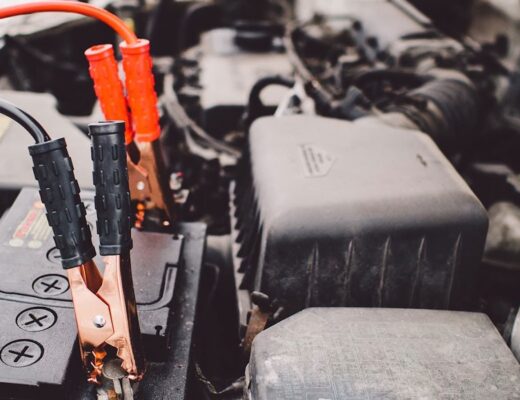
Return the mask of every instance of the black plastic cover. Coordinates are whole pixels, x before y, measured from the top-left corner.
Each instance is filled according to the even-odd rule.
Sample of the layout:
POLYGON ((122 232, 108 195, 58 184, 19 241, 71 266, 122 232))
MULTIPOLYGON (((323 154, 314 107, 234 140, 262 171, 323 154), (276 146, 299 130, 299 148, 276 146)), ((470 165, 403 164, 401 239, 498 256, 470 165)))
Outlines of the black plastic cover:
POLYGON ((61 262, 64 269, 75 267, 91 260, 96 254, 91 238, 91 233, 85 217, 86 213, 84 205, 80 198, 80 189, 74 175, 74 169, 72 161, 68 154, 65 139, 59 139, 33 145, 28 148, 34 164, 33 171, 40 188, 40 197, 46 208, 48 223, 52 228, 56 245, 61 254, 61 262))
POLYGON ((92 141, 91 153, 94 166, 93 179, 96 190, 95 203, 97 214, 97 232, 100 238, 100 255, 118 255, 126 253, 132 248, 131 228, 132 224, 131 216, 132 212, 128 178, 127 161, 124 132, 125 132, 125 125, 123 121, 114 122, 102 122, 88 125, 92 141))
POLYGON ((429 137, 417 131, 393 128, 374 122, 350 122, 311 116, 264 117, 253 124, 250 134, 250 165, 242 169, 251 175, 244 175, 237 184, 236 238, 240 245, 240 270, 244 273, 243 288, 264 292, 290 312, 313 306, 370 306, 457 309, 471 306, 488 224, 486 211, 463 180, 429 137))

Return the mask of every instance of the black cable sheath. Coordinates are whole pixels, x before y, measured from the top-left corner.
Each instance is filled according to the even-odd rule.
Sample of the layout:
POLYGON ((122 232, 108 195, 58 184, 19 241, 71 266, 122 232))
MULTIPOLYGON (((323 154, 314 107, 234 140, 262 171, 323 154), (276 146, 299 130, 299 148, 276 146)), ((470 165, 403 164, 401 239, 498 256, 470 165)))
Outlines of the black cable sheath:
POLYGON ((86 263, 95 257, 96 252, 92 244, 90 228, 86 220, 86 211, 80 196, 80 190, 79 185, 75 178, 73 164, 67 150, 67 146, 64 138, 46 141, 29 146, 29 152, 33 161, 33 171, 40 189, 39 193, 47 211, 46 215, 49 225, 53 231, 55 244, 60 253, 62 266, 64 269, 73 268, 86 263))
POLYGON ((121 121, 108 121, 89 124, 89 132, 92 140, 91 155, 94 166, 93 177, 96 191, 95 202, 97 217, 97 230, 100 240, 100 252, 101 256, 110 255, 124 255, 129 253, 132 247, 132 241, 131 232, 132 222, 131 218, 132 210, 129 186, 125 140, 125 123, 121 121))
POLYGON ((0 99, 0 114, 5 115, 21 125, 24 129, 28 131, 34 139, 36 143, 42 143, 50 140, 49 136, 43 127, 30 115, 13 104, 5 100, 0 99))

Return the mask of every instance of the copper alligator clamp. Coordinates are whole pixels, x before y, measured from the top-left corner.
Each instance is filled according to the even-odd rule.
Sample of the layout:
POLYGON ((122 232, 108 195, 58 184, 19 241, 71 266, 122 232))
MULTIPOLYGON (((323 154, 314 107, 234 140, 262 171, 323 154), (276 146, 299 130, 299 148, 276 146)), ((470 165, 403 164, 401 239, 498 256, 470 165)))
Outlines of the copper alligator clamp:
POLYGON ((126 80, 126 96, 123 84, 119 78, 117 62, 111 45, 99 45, 89 48, 85 53, 89 63, 89 70, 94 83, 95 90, 105 117, 110 120, 122 120, 126 122, 125 142, 128 150, 128 166, 131 197, 149 209, 159 209, 169 221, 173 222, 175 204, 172 192, 169 187, 169 177, 165 175, 159 139, 161 131, 157 106, 157 98, 154 87, 154 79, 148 41, 143 39, 138 39, 135 43, 130 44, 126 42, 121 43, 120 48, 122 54, 126 80))
POLYGON ((119 363, 126 380, 139 381, 144 374, 144 362, 130 264, 131 236, 130 197, 128 183, 124 137, 125 126, 123 122, 94 123, 89 127, 92 138, 92 156, 94 164, 94 182, 96 189, 97 228, 100 239, 100 254, 104 257, 105 267, 103 277, 93 261, 96 253, 91 240, 91 233, 85 217, 85 208, 79 196, 80 190, 74 175, 72 162, 68 154, 64 139, 52 140, 30 146, 29 150, 33 159, 35 176, 39 183, 41 199, 45 205, 49 223, 53 230, 56 245, 61 255, 63 268, 67 270, 75 311, 82 359, 90 382, 100 383, 105 364, 119 363))

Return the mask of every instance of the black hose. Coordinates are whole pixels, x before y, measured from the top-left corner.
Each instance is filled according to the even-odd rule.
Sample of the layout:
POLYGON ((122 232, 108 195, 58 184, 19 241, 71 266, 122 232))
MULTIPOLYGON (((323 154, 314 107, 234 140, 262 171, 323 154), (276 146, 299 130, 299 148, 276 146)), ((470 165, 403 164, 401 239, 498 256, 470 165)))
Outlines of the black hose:
POLYGON ((449 153, 471 146, 475 138, 475 134, 478 130, 480 105, 478 95, 474 87, 464 82, 450 79, 440 79, 431 81, 420 87, 406 94, 398 103, 388 108, 386 112, 399 112, 405 115, 411 120, 424 132, 430 135, 442 150, 449 153))
POLYGON ((283 86, 289 88, 293 87, 295 83, 294 79, 280 75, 271 75, 260 78, 253 86, 250 92, 249 99, 249 107, 254 106, 262 105, 260 97, 261 92, 267 87, 273 85, 283 86))
POLYGON ((30 115, 13 104, 5 100, 0 99, 0 114, 5 115, 13 120, 19 124, 28 132, 29 132, 34 139, 36 143, 42 143, 50 140, 49 136, 43 127, 30 115))
POLYGON ((278 75, 273 75, 261 78, 255 83, 251 89, 246 110, 245 118, 246 125, 249 126, 257 117, 268 115, 269 113, 269 107, 266 107, 263 103, 260 96, 262 91, 268 86, 275 85, 291 88, 295 85, 294 79, 278 75))
POLYGON ((418 74, 410 71, 393 69, 373 69, 369 70, 363 71, 353 77, 351 84, 353 86, 362 87, 366 84, 372 83, 379 80, 387 80, 405 85, 409 85, 413 87, 417 87, 424 84, 433 79, 431 76, 418 74))
POLYGON ((300 32, 301 26, 295 28, 289 29, 284 39, 284 45, 288 58, 295 70, 297 74, 303 81, 305 92, 315 101, 317 109, 323 114, 327 115, 333 107, 337 94, 333 92, 330 88, 325 87, 306 65, 304 61, 300 56, 297 50, 295 42, 295 37, 298 32, 300 32))

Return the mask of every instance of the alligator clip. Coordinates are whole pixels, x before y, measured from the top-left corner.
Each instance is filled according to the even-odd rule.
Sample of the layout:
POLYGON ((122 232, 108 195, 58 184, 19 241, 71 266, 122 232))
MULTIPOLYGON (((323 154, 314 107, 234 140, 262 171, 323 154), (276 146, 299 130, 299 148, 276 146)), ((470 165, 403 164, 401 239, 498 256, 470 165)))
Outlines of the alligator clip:
POLYGON ((74 305, 79 337, 81 356, 88 375, 88 380, 93 383, 100 383, 103 367, 107 360, 116 357, 120 360, 121 366, 130 380, 140 380, 144 372, 144 359, 141 349, 140 336, 131 276, 127 272, 130 268, 130 260, 128 256, 108 256, 104 258, 105 268, 103 277, 94 262, 90 261, 78 267, 67 270, 74 305))
POLYGON ((90 382, 99 383, 104 364, 111 359, 117 359, 130 380, 139 380, 144 372, 144 360, 140 339, 140 333, 131 273, 130 252, 132 245, 130 211, 131 207, 126 164, 126 151, 124 141, 125 122, 107 122, 89 125, 92 141, 92 155, 94 166, 94 182, 96 189, 97 230, 100 237, 100 253, 104 258, 105 267, 103 277, 92 259, 96 253, 92 244, 90 230, 85 217, 85 208, 79 196, 79 187, 75 179, 71 160, 68 155, 64 138, 30 146, 29 150, 33 159, 35 176, 39 183, 41 199, 45 205, 49 223, 53 230, 56 245, 60 252, 63 266, 67 271, 78 329, 81 355, 90 382))
POLYGON ((123 42, 120 46, 123 57, 123 67, 125 71, 126 83, 126 97, 122 82, 119 78, 117 63, 115 59, 112 45, 100 45, 89 48, 85 53, 90 65, 89 70, 94 83, 94 87, 106 120, 122 120, 126 122, 125 142, 127 146, 128 156, 129 185, 132 199, 144 204, 146 209, 159 209, 172 222, 174 215, 175 203, 171 192, 163 163, 160 147, 160 128, 151 58, 149 52, 149 44, 147 40, 139 39, 135 44, 128 44, 123 42))

